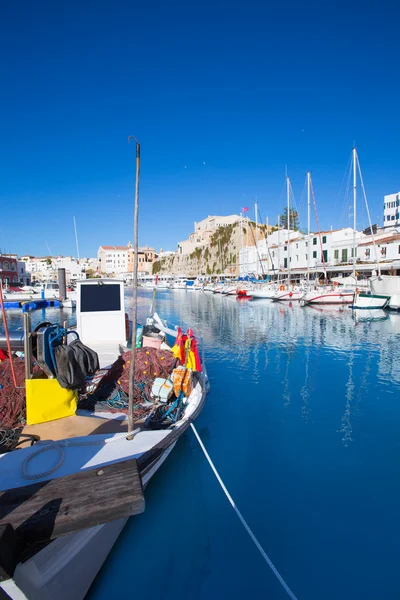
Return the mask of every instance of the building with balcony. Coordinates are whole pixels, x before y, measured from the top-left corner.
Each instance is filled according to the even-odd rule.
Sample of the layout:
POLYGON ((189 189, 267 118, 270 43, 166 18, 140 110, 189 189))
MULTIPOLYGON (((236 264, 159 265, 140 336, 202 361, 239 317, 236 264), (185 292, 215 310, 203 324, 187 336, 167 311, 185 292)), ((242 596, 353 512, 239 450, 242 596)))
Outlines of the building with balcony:
POLYGON ((355 237, 353 228, 343 228, 343 229, 323 231, 309 235, 299 232, 283 230, 277 231, 268 236, 268 240, 264 239, 258 242, 257 247, 253 246, 242 248, 240 252, 240 274, 262 276, 288 272, 289 268, 293 275, 306 273, 309 268, 311 272, 321 274, 327 271, 333 272, 337 270, 346 272, 352 270, 353 256, 353 238, 355 238, 356 263, 360 262, 358 255, 358 246, 363 239, 367 237, 361 232, 355 231, 355 237))

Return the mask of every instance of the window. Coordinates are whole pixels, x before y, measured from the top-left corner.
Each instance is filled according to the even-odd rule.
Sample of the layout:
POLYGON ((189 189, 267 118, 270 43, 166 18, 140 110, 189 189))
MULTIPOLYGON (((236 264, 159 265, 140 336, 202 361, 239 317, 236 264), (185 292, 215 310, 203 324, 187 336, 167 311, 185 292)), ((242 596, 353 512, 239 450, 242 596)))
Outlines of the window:
POLYGON ((325 264, 328 260, 328 252, 327 250, 323 250, 323 255, 325 264))
POLYGON ((284 247, 284 251, 287 251, 287 247, 286 244, 284 247))
POLYGON ((398 247, 398 254, 400 254, 400 244, 398 247))
POLYGON ((308 260, 308 256, 306 253, 305 257, 306 261, 308 260))
POLYGON ((308 247, 308 242, 305 242, 305 247, 308 247))
POLYGON ((313 239, 313 245, 317 245, 317 239, 315 236, 313 239))
POLYGON ((296 255, 296 261, 300 260, 299 259, 298 255, 296 255))
POLYGON ((336 249, 334 251, 334 257, 335 259, 339 259, 339 251, 340 250, 336 249))
POLYGON ((313 251, 313 258, 317 258, 317 251, 313 251))
POLYGON ((322 239, 322 243, 325 244, 326 244, 327 239, 326 236, 323 236, 322 239))
POLYGON ((10 266, 8 261, 4 261, 3 264, 3 270, 9 270, 10 266))
MULTIPOLYGON (((276 256, 275 255, 274 250, 272 253, 272 257, 276 256)), ((399 254, 400 252, 400 245, 399 247, 399 254)))
POLYGON ((348 258, 348 250, 346 249, 342 249, 342 262, 347 262, 348 258))
POLYGON ((298 249, 298 243, 296 243, 296 249, 298 249))
POLYGON ((284 261, 284 268, 287 268, 287 259, 285 256, 284 261))

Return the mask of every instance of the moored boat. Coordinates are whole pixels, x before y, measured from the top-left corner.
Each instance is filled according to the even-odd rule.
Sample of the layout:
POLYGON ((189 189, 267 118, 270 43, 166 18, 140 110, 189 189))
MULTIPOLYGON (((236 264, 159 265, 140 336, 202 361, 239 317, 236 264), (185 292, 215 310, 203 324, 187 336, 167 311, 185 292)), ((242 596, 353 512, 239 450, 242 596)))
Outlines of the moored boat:
POLYGON ((385 308, 388 304, 390 299, 389 296, 381 295, 370 292, 361 292, 357 290, 354 296, 354 301, 352 305, 353 308, 364 309, 380 309, 385 308))
MULTIPOLYGON (((142 329, 141 346, 136 349, 136 356, 150 363, 163 377, 177 354, 183 363, 158 383, 155 371, 148 383, 145 375, 140 382, 135 369, 134 393, 137 398, 133 433, 128 431, 126 416, 128 411, 127 402, 123 398, 121 385, 128 384, 130 367, 130 352, 126 352, 126 337, 123 283, 115 280, 89 280, 78 285, 77 310, 77 331, 82 342, 97 353, 101 369, 90 377, 78 412, 55 420, 38 422, 25 427, 23 433, 39 443, 0 455, 0 489, 1 525, 8 525, 8 540, 0 539, 0 547, 8 543, 12 554, 13 531, 18 529, 19 541, 12 560, 8 560, 8 578, 4 576, 0 585, 10 598, 78 600, 84 597, 130 515, 144 510, 143 488, 169 455, 176 443, 200 412, 204 404, 208 388, 207 374, 191 329, 184 335, 180 330, 169 328, 155 313, 142 329), (111 400, 100 400, 101 382, 107 379, 116 385, 118 405, 111 400), (35 517, 33 526, 26 525, 34 515, 29 511, 39 508, 42 495, 49 506, 56 501, 57 507, 51 520, 43 510, 35 517), (80 487, 79 511, 74 514, 73 490, 66 485, 76 477, 80 487), (134 474, 119 480, 116 488, 106 482, 115 469, 134 474), (10 514, 5 502, 17 502, 17 508, 10 514), (171 395, 162 394, 162 387, 166 385, 171 395), (100 475, 104 477, 103 492, 96 482, 102 482, 100 475), (184 346, 189 339, 189 355, 184 346)), ((52 368, 51 332, 59 330, 45 323, 40 331, 35 358, 44 373, 52 368)), ((51 402, 51 397, 43 396, 43 402, 51 402)), ((56 379, 42 379, 46 381, 57 383, 56 379)), ((27 413, 32 415, 32 403, 27 413)))
POLYGON ((304 294, 301 300, 303 305, 318 304, 328 304, 332 305, 337 304, 352 304, 354 297, 354 291, 345 289, 333 288, 329 289, 315 289, 304 294))

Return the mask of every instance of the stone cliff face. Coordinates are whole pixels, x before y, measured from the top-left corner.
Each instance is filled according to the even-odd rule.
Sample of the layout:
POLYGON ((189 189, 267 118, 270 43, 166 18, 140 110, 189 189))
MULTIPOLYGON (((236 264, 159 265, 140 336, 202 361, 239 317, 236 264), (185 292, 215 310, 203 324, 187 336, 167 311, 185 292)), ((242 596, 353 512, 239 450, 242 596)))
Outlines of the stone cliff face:
MULTIPOLYGON (((239 250, 241 246, 255 246, 255 223, 243 226, 243 233, 241 237, 240 224, 235 224, 219 227, 210 238, 209 243, 200 245, 190 254, 181 254, 177 253, 161 258, 153 263, 153 274, 165 274, 194 276, 217 275, 222 273, 235 275, 239 275, 239 250)), ((259 225, 257 231, 257 239, 263 239, 266 233, 266 225, 259 225)))

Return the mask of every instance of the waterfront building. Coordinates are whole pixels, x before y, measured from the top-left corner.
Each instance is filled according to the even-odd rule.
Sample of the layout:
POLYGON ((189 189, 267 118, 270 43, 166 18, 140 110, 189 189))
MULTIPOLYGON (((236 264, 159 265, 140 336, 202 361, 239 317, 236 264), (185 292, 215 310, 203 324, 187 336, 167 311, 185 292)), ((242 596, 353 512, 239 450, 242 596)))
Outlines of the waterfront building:
POLYGON ((384 228, 395 227, 400 226, 400 192, 384 196, 384 228))
MULTIPOLYGON (((353 229, 349 227, 336 230, 324 231, 308 235, 300 232, 282 230, 273 233, 266 239, 259 241, 257 245, 243 247, 239 253, 240 275, 250 275, 259 276, 283 274, 288 273, 288 259, 293 277, 306 275, 309 266, 311 274, 322 275, 325 271, 329 274, 340 273, 351 273, 353 269, 353 229)), ((386 271, 395 272, 400 268, 400 233, 393 228, 390 232, 386 230, 377 231, 374 237, 381 269, 386 271)), ((355 259, 357 272, 364 272, 367 276, 376 270, 376 260, 372 234, 355 231, 355 259)))
POLYGON ((14 286, 19 284, 18 269, 18 264, 17 255, 7 254, 0 254, 0 276, 3 284, 6 285, 14 286))
MULTIPOLYGON (((98 261, 100 273, 109 275, 113 274, 120 275, 125 275, 133 272, 134 258, 134 249, 130 242, 125 246, 100 246, 98 252, 98 261)), ((145 274, 151 274, 152 270, 152 265, 156 257, 155 250, 149 246, 139 247, 138 256, 138 272, 145 274)))

